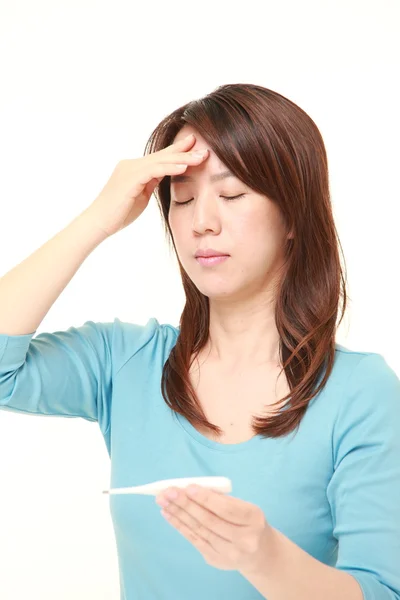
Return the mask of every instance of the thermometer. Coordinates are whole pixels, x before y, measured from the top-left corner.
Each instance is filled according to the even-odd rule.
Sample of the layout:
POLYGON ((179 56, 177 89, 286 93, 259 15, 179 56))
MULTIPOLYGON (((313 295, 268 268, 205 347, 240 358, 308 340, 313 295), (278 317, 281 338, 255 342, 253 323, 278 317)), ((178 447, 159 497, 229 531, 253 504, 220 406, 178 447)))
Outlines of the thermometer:
POLYGON ((166 489, 172 487, 184 488, 193 484, 212 489, 219 492, 226 493, 230 493, 232 490, 232 485, 231 480, 225 477, 215 476, 205 476, 203 477, 196 477, 161 480, 143 485, 131 487, 115 488, 103 491, 104 494, 132 494, 157 495, 166 489))

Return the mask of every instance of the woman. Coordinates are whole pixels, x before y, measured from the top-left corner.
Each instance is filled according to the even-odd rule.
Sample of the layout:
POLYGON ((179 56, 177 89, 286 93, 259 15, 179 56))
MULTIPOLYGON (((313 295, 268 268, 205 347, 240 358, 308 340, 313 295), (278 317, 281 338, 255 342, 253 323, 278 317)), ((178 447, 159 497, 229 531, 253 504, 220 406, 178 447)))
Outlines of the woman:
POLYGON ((337 600, 400 600, 400 381, 380 354, 347 350, 335 342, 335 333, 346 308, 346 293, 329 193, 327 158, 322 138, 312 119, 294 103, 275 92, 256 85, 224 85, 207 96, 177 109, 156 127, 141 159, 121 161, 95 201, 63 230, 0 280, 0 403, 3 408, 28 413, 75 416, 98 422, 111 459, 111 487, 128 487, 161 479, 221 474, 233 480, 232 496, 201 488, 169 489, 155 499, 129 495, 111 496, 111 512, 115 530, 121 574, 121 599, 192 599, 337 600), (81 327, 33 336, 44 316, 90 252, 105 239, 132 223, 143 212, 154 190, 178 259, 186 298, 179 328, 150 319, 146 324, 85 322, 81 327))

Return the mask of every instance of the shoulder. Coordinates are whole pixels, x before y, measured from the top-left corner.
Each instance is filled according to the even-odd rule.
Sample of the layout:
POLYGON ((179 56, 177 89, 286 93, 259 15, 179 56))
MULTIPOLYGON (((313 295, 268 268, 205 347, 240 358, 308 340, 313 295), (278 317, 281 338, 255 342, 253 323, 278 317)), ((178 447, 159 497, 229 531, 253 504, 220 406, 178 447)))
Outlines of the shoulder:
POLYGON ((334 439, 338 440, 347 431, 359 435, 363 431, 374 426, 382 429, 394 427, 400 440, 400 379, 381 353, 352 350, 336 343, 333 368, 325 386, 310 402, 309 418, 328 428, 334 439))
POLYGON ((396 373, 381 354, 373 352, 359 352, 350 350, 337 344, 334 367, 332 373, 336 404, 335 408, 334 437, 338 443, 345 438, 363 439, 368 440, 368 444, 380 443, 380 441, 397 445, 400 438, 400 380, 396 373))
POLYGON ((321 393, 325 400, 334 410, 343 405, 348 409, 350 405, 358 400, 365 404, 368 398, 373 398, 378 394, 389 393, 387 401, 392 401, 399 392, 400 381, 396 373, 381 354, 374 352, 352 350, 336 343, 333 367, 327 382, 321 393))
POLYGON ((399 392, 400 386, 400 382, 399 377, 381 354, 374 352, 359 351, 351 350, 336 343, 335 360, 331 376, 334 385, 339 385, 342 389, 345 396, 350 396, 355 397, 361 393, 367 395, 372 396, 378 392, 390 392, 390 399, 399 392))
POLYGON ((334 367, 331 375, 335 383, 342 383, 348 378, 354 377, 356 379, 362 375, 365 376, 368 372, 371 377, 380 377, 384 376, 397 377, 393 370, 389 365, 383 355, 372 351, 362 351, 352 350, 340 344, 336 344, 335 352, 334 367))
POLYGON ((155 317, 151 317, 144 324, 124 321, 116 317, 113 323, 113 330, 112 349, 114 357, 114 362, 118 371, 130 358, 135 357, 139 360, 166 360, 170 351, 175 344, 179 333, 179 329, 173 325, 168 323, 160 323, 155 317))

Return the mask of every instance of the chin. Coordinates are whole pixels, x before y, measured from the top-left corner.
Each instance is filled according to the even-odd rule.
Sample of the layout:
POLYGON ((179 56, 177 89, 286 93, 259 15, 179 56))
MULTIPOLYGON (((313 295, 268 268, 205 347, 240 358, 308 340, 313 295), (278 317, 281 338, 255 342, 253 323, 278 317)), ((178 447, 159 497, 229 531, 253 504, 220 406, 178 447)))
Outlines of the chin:
POLYGON ((192 279, 193 282, 201 293, 206 296, 210 299, 222 299, 236 295, 240 290, 238 287, 223 281, 207 282, 201 281, 196 281, 192 279))

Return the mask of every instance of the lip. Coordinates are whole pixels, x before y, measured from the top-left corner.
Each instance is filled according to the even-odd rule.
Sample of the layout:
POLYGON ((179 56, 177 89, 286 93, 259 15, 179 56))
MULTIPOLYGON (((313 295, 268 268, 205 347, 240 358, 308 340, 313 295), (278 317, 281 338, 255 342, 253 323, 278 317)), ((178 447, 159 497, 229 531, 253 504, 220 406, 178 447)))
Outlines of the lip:
POLYGON ((204 258, 228 256, 226 253, 223 253, 216 250, 209 248, 211 249, 198 250, 195 254, 195 258, 204 258))
POLYGON ((202 265, 205 266, 213 266, 223 262, 230 256, 226 255, 216 255, 218 256, 214 256, 206 257, 200 256, 196 257, 197 262, 202 265))

